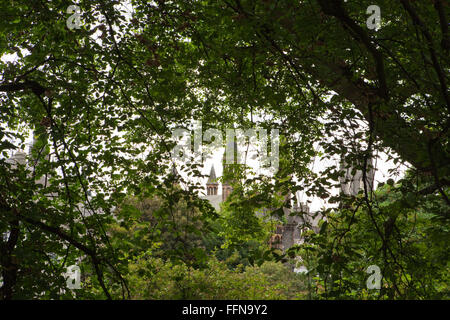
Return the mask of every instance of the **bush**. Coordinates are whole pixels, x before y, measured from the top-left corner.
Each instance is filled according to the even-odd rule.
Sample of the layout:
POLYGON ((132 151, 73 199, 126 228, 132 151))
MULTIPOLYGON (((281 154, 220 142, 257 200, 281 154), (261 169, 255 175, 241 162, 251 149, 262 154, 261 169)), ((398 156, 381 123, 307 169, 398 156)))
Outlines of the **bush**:
POLYGON ((234 270, 227 269, 226 263, 218 261, 215 257, 209 258, 206 269, 196 269, 183 264, 175 264, 169 261, 165 262, 161 258, 143 257, 134 264, 130 264, 129 283, 133 299, 245 299, 286 299, 301 298, 304 294, 300 291, 305 288, 299 276, 280 263, 266 262, 261 266, 252 266, 246 267, 240 266, 234 270))

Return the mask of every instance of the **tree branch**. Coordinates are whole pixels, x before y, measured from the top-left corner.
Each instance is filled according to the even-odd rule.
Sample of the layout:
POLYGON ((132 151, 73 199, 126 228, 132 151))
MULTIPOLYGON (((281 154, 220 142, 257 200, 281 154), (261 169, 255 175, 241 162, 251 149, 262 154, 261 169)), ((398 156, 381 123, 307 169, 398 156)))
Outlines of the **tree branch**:
POLYGON ((35 94, 39 96, 45 92, 47 88, 45 88, 35 81, 30 80, 26 80, 22 82, 9 83, 5 84, 0 84, 0 92, 12 92, 26 90, 31 89, 35 94))
POLYGON ((383 58, 382 54, 378 51, 372 42, 369 36, 364 29, 354 22, 348 15, 342 7, 340 2, 333 2, 322 0, 318 0, 319 4, 322 10, 325 14, 333 16, 337 18, 343 25, 348 27, 353 33, 353 38, 358 41, 362 42, 371 54, 373 56, 376 66, 377 77, 379 82, 379 86, 380 96, 387 100, 389 99, 389 95, 383 58))
POLYGON ((446 82, 443 70, 439 64, 433 44, 432 38, 426 27, 410 4, 408 0, 401 0, 402 5, 409 14, 412 19, 413 23, 418 26, 421 30, 427 41, 428 48, 431 56, 433 66, 438 76, 441 87, 442 94, 447 105, 447 108, 450 112, 450 99, 448 95, 446 82))

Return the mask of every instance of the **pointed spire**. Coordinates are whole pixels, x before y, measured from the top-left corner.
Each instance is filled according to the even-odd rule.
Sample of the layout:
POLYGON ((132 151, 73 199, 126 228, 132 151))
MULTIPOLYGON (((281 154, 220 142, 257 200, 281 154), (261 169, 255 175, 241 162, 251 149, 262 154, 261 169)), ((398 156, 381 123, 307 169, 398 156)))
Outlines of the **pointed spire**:
POLYGON ((215 172, 214 165, 212 165, 211 168, 209 176, 207 183, 207 185, 210 184, 218 185, 218 184, 215 172))
POLYGON ((172 166, 171 173, 173 176, 178 178, 180 176, 176 168, 175 164, 172 166))
POLYGON ((171 169, 170 172, 170 179, 172 179, 172 182, 174 186, 180 186, 180 183, 181 177, 177 169, 175 164, 173 164, 171 169))

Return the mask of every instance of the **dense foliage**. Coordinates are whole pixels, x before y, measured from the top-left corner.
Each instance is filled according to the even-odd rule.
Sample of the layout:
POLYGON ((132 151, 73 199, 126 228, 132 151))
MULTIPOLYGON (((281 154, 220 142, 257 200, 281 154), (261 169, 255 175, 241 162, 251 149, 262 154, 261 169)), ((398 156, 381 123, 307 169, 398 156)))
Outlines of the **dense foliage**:
MULTIPOLYGON (((277 1, 223 0, 128 1, 79 0, 81 28, 68 28, 67 0, 40 1, 16 0, 0 2, 0 234, 0 296, 4 299, 113 298, 301 298, 448 299, 448 271, 450 158, 448 137, 450 128, 448 3, 444 1, 379 0, 381 26, 377 31, 366 28, 368 1, 283 0, 277 1), (203 186, 194 179, 178 178, 171 173, 172 130, 177 127, 190 128, 193 120, 201 120, 204 128, 279 128, 281 137, 279 171, 249 176, 250 168, 242 165, 235 170, 234 194, 219 213, 197 195, 203 186), (318 197, 328 202, 319 234, 305 229, 306 242, 283 255, 266 247, 274 225, 256 215, 260 208, 272 208, 276 217, 284 204, 279 200, 290 191, 318 197), (344 161, 362 172, 366 181, 371 160, 379 154, 386 154, 396 165, 409 168, 397 182, 395 169, 385 184, 374 191, 366 182, 358 196, 333 195, 331 189, 339 186, 340 168, 334 164, 317 173, 309 166, 315 158, 344 161), (27 166, 13 166, 5 160, 24 147, 31 130, 36 139, 27 166), (265 260, 289 261, 298 255, 310 272, 299 281, 295 275, 283 273, 281 264, 265 260), (67 291, 63 273, 73 263, 82 266, 83 289, 67 291), (367 267, 376 264, 382 269, 383 281, 381 290, 366 291, 367 267), (47 184, 34 183, 46 176, 47 184)), ((201 177, 202 161, 189 161, 180 166, 186 177, 201 177)))

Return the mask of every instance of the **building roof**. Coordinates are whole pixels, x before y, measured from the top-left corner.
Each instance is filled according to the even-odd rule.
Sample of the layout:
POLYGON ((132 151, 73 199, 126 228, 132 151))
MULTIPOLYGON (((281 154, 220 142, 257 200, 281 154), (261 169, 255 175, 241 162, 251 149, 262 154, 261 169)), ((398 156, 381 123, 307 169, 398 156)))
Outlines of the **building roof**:
POLYGON ((199 197, 202 199, 205 199, 209 201, 212 206, 218 211, 220 210, 220 205, 223 201, 222 200, 222 196, 221 194, 219 195, 208 195, 199 197))

